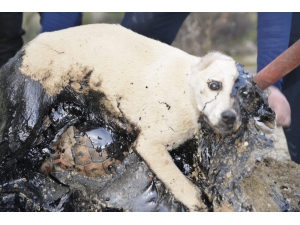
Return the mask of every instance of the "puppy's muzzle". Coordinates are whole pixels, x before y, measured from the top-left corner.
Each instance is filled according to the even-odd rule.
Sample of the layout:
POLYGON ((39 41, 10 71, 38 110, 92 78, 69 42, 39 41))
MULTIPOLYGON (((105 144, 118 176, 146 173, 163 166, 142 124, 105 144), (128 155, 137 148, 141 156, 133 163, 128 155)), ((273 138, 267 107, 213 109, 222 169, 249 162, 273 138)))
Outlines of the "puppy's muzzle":
POLYGON ((235 113, 229 110, 227 110, 222 113, 221 114, 221 120, 223 124, 224 122, 224 125, 230 129, 231 128, 233 128, 236 121, 237 117, 235 113))
POLYGON ((221 115, 220 120, 217 126, 214 127, 214 130, 218 133, 222 133, 224 134, 229 133, 234 131, 238 128, 240 124, 239 121, 239 117, 235 112, 230 110, 227 110, 221 113, 221 115))

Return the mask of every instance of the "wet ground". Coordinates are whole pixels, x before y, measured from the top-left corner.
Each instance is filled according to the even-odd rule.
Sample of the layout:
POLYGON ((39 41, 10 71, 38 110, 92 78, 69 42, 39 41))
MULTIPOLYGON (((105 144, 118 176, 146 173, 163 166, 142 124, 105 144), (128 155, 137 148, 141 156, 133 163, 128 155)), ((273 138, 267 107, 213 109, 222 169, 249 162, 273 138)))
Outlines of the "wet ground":
POLYGON ((285 137, 282 128, 280 127, 275 130, 274 134, 269 135, 274 139, 274 148, 268 155, 266 159, 259 164, 250 177, 243 180, 243 190, 252 200, 254 211, 274 212, 281 211, 300 211, 300 165, 291 161, 289 155, 285 137), (282 199, 276 203, 283 201, 279 205, 274 203, 274 199, 282 199))
POLYGON ((245 178, 243 181, 243 190, 252 200, 252 205, 255 211, 273 212, 282 211, 300 211, 300 175, 300 166, 296 164, 291 161, 284 162, 276 161, 272 159, 265 159, 256 169, 250 178, 245 178), (276 204, 275 200, 277 203, 281 201, 281 204, 276 204))

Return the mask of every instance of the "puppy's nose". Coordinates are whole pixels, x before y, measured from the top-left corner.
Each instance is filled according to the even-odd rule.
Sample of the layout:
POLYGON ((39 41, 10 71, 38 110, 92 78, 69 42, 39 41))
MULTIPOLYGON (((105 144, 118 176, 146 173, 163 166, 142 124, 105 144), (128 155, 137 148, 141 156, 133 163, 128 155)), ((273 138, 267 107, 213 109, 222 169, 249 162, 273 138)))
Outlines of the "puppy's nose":
POLYGON ((221 114, 221 118, 224 123, 227 124, 233 124, 235 122, 236 118, 236 114, 231 111, 227 110, 225 111, 221 114))

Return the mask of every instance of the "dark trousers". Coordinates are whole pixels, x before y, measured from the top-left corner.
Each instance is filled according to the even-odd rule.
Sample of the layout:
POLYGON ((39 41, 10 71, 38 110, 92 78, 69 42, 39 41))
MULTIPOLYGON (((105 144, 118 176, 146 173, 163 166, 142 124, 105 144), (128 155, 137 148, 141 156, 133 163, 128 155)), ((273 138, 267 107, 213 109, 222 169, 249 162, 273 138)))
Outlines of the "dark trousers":
MULTIPOLYGON (((289 152, 292 160, 299 164, 300 164, 300 67, 298 67, 292 71, 286 76, 283 79, 282 92, 286 97, 291 107, 291 126, 283 131, 286 135, 289 152)), ((300 39, 300 13, 293 13, 292 18, 291 33, 290 31, 289 46, 290 46, 300 39)))
POLYGON ((121 25, 134 31, 138 33, 153 39, 158 40, 167 44, 171 45, 175 38, 181 26, 186 18, 190 14, 185 12, 181 13, 177 12, 169 12, 165 13, 157 12, 148 12, 146 13, 132 12, 130 13, 125 13, 123 20, 122 19, 121 25))
MULTIPOLYGON (((23 36, 26 32, 22 29, 23 13, 19 12, 15 12, 5 13, 1 12, 0 15, 0 67, 16 54, 17 51, 19 51, 23 44, 22 34, 23 36)), ((42 28, 41 32, 48 32, 67 28, 80 25, 82 18, 82 14, 78 12, 70 13, 54 13, 49 12, 45 13, 40 13, 41 17, 41 24, 42 28)))
POLYGON ((18 50, 22 47, 23 43, 22 36, 25 32, 22 28, 22 20, 23 14, 21 13, 0 13, 0 67, 7 62, 10 58, 14 56, 18 50))

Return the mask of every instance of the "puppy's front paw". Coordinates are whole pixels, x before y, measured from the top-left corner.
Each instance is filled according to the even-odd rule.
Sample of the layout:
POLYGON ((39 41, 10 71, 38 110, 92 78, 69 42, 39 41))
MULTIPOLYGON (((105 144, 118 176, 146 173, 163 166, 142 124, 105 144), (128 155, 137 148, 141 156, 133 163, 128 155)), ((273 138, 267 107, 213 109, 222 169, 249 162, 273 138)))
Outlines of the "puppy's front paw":
POLYGON ((187 183, 187 184, 182 187, 186 188, 183 190, 185 191, 181 193, 183 194, 177 197, 181 197, 179 200, 188 208, 190 212, 204 212, 208 211, 207 207, 203 202, 201 199, 201 191, 195 186, 190 182, 187 183))
POLYGON ((200 194, 198 190, 197 190, 198 192, 196 196, 196 197, 193 198, 193 201, 190 200, 188 203, 190 205, 187 205, 189 209, 190 212, 207 212, 208 210, 207 206, 204 204, 200 197, 200 194))
POLYGON ((204 203, 200 202, 200 204, 194 205, 190 208, 188 209, 192 212, 206 212, 208 211, 207 207, 204 203))

